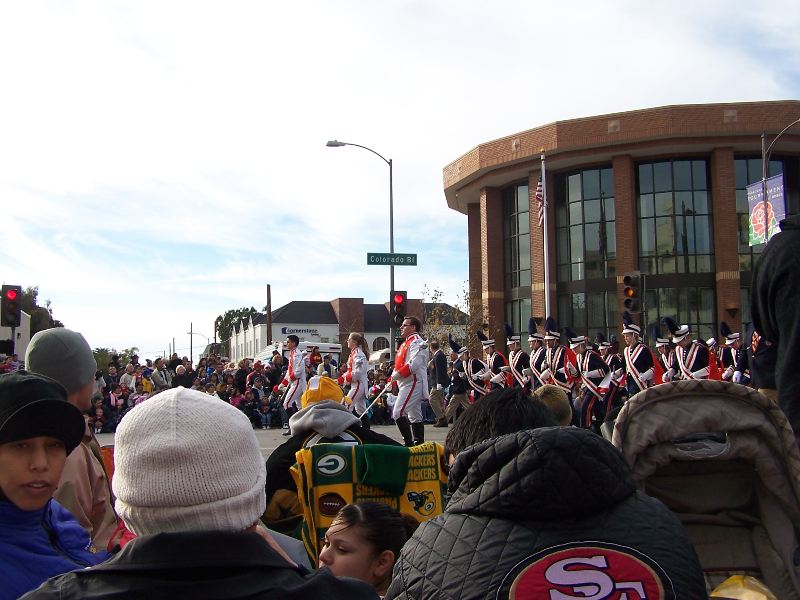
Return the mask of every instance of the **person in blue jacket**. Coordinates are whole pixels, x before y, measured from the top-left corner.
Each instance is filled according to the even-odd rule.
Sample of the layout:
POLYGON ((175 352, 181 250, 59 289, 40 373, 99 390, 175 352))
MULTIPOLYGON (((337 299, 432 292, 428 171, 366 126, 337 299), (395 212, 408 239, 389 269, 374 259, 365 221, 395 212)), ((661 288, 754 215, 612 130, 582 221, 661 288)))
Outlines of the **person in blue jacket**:
POLYGON ((54 380, 22 371, 0 375, 0 532, 0 571, 2 578, 0 585, 0 600, 14 599, 37 587, 49 577, 102 562, 110 556, 93 545, 87 532, 69 512, 52 498, 60 479, 67 455, 81 442, 85 427, 84 417, 79 410, 67 401, 67 391, 54 380))

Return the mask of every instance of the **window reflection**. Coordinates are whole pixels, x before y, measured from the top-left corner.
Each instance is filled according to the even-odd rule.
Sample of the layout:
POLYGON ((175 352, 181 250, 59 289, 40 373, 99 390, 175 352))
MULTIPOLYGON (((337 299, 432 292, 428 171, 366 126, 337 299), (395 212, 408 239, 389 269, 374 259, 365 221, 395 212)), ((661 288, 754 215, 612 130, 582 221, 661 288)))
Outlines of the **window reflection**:
POLYGON ((504 238, 503 242, 504 256, 504 285, 507 290, 530 285, 531 280, 530 265, 530 235, 529 188, 525 183, 509 187, 503 190, 503 224, 504 238))
POLYGON ((556 177, 555 190, 556 220, 556 245, 559 282, 609 278, 615 276, 616 242, 613 169, 609 168, 585 170, 556 177))
POLYGON ((662 274, 700 272, 711 272, 713 268, 713 250, 712 225, 706 175, 707 163, 703 160, 676 160, 639 164, 637 170, 637 205, 638 209, 640 269, 648 274, 662 274))

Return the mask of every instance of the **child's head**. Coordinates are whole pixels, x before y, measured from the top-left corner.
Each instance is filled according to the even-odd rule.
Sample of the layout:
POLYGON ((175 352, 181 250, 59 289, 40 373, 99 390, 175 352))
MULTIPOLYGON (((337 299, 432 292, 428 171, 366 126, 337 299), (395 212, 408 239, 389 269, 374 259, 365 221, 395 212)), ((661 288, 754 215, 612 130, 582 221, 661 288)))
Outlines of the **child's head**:
POLYGON ((354 577, 372 585, 378 593, 385 593, 392 575, 392 569, 401 549, 418 524, 414 518, 400 513, 386 504, 373 502, 365 502, 345 505, 334 519, 326 533, 325 545, 320 553, 319 567, 328 567, 334 575, 354 577))
POLYGON ((104 416, 103 409, 99 407, 95 408, 95 417, 97 418, 101 418, 104 416))
POLYGON ((569 426, 572 420, 572 409, 565 391, 555 385, 550 384, 546 384, 534 391, 534 397, 547 406, 561 426, 569 426))
POLYGON ((496 390, 481 398, 465 410, 448 432, 445 443, 445 450, 449 461, 452 461, 457 454, 469 446, 488 439, 519 431, 559 425, 555 417, 542 402, 529 396, 519 387, 496 390))
POLYGON ((122 386, 117 383, 113 383, 110 388, 110 392, 116 396, 118 396, 122 394, 122 386))
POLYGON ((138 382, 135 384, 135 388, 136 392, 140 393, 143 392, 144 386, 142 382, 138 382))
POLYGON ((80 410, 67 402, 67 392, 61 385, 50 379, 31 374, 25 371, 18 371, 0 376, 0 499, 9 501, 22 510, 31 511, 40 509, 47 504, 58 485, 67 455, 81 442, 85 428, 84 418, 80 410))
POLYGON ((210 383, 206 384, 205 389, 206 393, 213 395, 216 391, 216 387, 213 383, 210 383))

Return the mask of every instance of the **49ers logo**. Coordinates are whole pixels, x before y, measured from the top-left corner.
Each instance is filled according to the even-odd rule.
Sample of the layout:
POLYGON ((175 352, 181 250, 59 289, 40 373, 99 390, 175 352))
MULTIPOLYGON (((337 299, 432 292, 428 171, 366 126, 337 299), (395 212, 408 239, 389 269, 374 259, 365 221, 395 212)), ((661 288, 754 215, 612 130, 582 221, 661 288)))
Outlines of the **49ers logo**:
POLYGON ((506 575, 497 595, 497 599, 522 600, 668 600, 675 598, 672 582, 660 566, 644 555, 632 548, 592 541, 549 548, 525 559, 506 575))

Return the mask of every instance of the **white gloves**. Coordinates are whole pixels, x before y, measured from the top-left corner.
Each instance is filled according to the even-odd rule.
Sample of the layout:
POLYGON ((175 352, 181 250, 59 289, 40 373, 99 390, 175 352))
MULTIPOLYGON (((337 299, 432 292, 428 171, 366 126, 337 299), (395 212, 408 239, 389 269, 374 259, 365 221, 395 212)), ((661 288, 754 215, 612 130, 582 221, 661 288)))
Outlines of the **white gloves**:
POLYGON ((393 381, 389 380, 391 381, 387 382, 383 389, 384 390, 380 393, 384 393, 390 391, 392 391, 391 390, 393 386, 393 381))
POLYGON ((705 367, 697 371, 693 372, 692 371, 692 376, 696 379, 698 379, 707 378, 709 374, 709 367, 705 367))
POLYGON ((530 378, 531 377, 533 376, 533 372, 531 368, 527 368, 523 369, 523 374, 530 378))
POLYGON ((732 378, 733 383, 741 383, 742 376, 742 372, 738 371, 734 371, 732 378))
POLYGON ((672 381, 675 375, 675 370, 671 368, 663 374, 662 378, 662 382, 665 383, 672 381))
POLYGON ((733 366, 729 366, 724 372, 722 375, 722 379, 728 381, 726 380, 730 380, 733 375, 734 371, 734 370, 733 366))
POLYGON ((649 382, 653 380, 654 376, 654 370, 651 368, 640 374, 640 378, 642 382, 649 382))
POLYGON ((442 390, 443 388, 442 384, 437 384, 436 387, 437 390, 442 390))
POLYGON ((587 377, 592 378, 602 377, 605 375, 602 369, 594 369, 596 370, 589 371, 586 375, 587 377))
POLYGON ((490 378, 491 383, 499 384, 505 381, 505 374, 503 373, 499 373, 490 378))
POLYGON ((620 368, 621 369, 617 369, 614 373, 614 378, 618 380, 622 378, 624 374, 623 370, 620 368))
POLYGON ((506 373, 511 371, 511 367, 509 366, 502 366, 500 370, 503 372, 507 372, 506 373))
POLYGON ((399 370, 395 369, 392 373, 391 377, 391 381, 397 381, 401 376, 399 372, 399 370))
POLYGON ((549 368, 546 369, 541 372, 541 377, 542 381, 546 381, 552 378, 552 374, 549 368))

